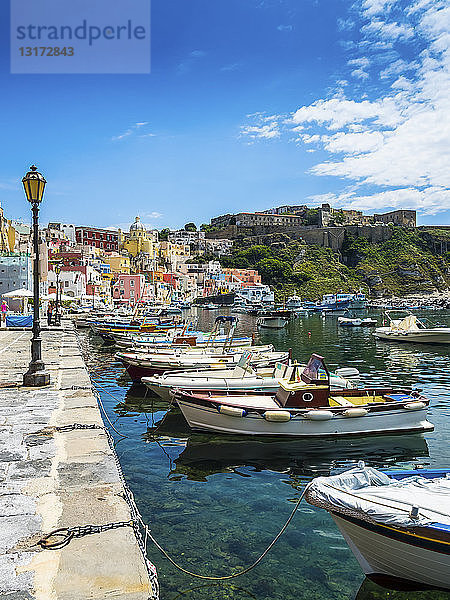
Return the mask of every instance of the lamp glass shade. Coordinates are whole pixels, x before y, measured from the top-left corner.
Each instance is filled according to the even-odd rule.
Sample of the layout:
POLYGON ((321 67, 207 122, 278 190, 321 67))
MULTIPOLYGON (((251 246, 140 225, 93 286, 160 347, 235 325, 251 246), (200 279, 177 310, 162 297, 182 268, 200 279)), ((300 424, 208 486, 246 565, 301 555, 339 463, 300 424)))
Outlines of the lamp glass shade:
POLYGON ((32 203, 40 203, 43 197, 46 181, 44 177, 37 171, 35 166, 33 165, 30 170, 25 176, 22 180, 24 187, 25 193, 28 201, 32 203))

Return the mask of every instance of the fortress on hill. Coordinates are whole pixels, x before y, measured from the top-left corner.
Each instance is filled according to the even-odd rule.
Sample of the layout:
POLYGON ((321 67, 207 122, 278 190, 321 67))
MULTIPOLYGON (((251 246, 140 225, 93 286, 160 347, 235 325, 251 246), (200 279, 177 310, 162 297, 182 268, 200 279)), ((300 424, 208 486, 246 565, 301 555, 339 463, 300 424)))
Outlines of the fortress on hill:
POLYGON ((311 208, 304 205, 294 206, 282 206, 259 212, 242 212, 235 214, 226 214, 211 219, 211 223, 207 237, 218 239, 244 237, 251 237, 255 243, 261 243, 266 234, 283 233, 294 239, 301 239, 310 244, 314 244, 339 250, 342 246, 346 232, 356 237, 363 237, 372 242, 380 242, 391 238, 392 232, 390 225, 412 228, 416 228, 416 210, 397 210, 385 213, 370 215, 364 215, 362 211, 340 209, 336 209, 327 204, 323 204, 317 208, 311 208))

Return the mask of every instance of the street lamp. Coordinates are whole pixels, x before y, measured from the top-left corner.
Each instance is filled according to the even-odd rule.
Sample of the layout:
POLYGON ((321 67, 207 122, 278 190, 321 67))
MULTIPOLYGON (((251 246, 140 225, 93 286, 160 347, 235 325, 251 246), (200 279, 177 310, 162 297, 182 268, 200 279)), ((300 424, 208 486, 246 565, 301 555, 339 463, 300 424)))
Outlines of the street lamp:
POLYGON ((59 277, 61 272, 62 266, 62 264, 63 263, 59 262, 54 265, 54 269, 56 277, 56 298, 55 317, 55 321, 54 321, 56 326, 60 325, 59 305, 60 297, 60 286, 59 277))
POLYGON ((49 373, 45 371, 45 365, 41 357, 41 348, 39 304, 39 236, 38 221, 39 205, 42 200, 46 181, 44 177, 37 171, 37 167, 33 165, 22 180, 26 196, 32 207, 33 221, 33 249, 34 253, 33 276, 34 305, 33 308, 33 333, 31 343, 31 359, 28 370, 23 376, 23 385, 29 387, 36 387, 50 384, 50 377, 49 373))

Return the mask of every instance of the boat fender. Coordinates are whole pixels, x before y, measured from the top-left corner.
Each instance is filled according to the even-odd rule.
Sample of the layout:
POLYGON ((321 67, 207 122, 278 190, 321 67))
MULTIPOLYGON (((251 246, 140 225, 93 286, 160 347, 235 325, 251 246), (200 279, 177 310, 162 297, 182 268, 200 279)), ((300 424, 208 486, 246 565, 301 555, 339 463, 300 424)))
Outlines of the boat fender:
POLYGON ((369 410, 359 407, 357 408, 352 408, 348 409, 343 412, 343 416, 349 418, 362 417, 368 414, 369 410))
POLYGON ((424 402, 420 401, 415 401, 417 402, 413 402, 405 404, 404 407, 405 409, 413 411, 416 410, 422 410, 426 405, 424 402))
POLYGON ((219 405, 218 410, 218 412, 227 416, 237 417, 241 417, 241 418, 247 415, 247 411, 244 409, 223 405, 219 405))
POLYGON ((322 421, 329 420, 333 417, 333 413, 331 411, 323 410, 314 410, 307 412, 304 416, 304 418, 311 420, 318 421, 322 421))
POLYGON ((265 411, 263 415, 265 419, 265 420, 273 422, 286 422, 290 420, 291 418, 291 414, 287 411, 272 411, 268 410, 270 411, 265 411))

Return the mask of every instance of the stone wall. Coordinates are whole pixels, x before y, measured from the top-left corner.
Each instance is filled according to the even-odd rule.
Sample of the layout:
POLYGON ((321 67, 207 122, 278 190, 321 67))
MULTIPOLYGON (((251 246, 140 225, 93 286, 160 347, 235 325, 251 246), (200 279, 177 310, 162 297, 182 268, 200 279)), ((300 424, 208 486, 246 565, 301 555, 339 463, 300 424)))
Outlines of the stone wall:
POLYGON ((331 227, 299 226, 273 226, 267 227, 259 226, 244 228, 238 227, 233 224, 219 231, 207 233, 207 237, 213 239, 234 239, 242 236, 251 238, 255 244, 264 243, 263 239, 267 234, 280 233, 288 235, 291 239, 298 240, 303 240, 308 244, 314 244, 335 250, 341 250, 344 242, 346 231, 354 237, 362 237, 373 243, 377 243, 385 241, 392 237, 392 231, 390 227, 386 225, 364 226, 355 225, 331 227))

